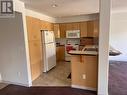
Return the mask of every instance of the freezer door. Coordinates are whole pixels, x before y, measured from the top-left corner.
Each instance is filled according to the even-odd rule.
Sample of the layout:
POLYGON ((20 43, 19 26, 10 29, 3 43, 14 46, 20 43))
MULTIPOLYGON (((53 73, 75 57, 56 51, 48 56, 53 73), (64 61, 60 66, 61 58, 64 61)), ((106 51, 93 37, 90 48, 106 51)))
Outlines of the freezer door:
POLYGON ((46 63, 45 66, 46 72, 50 70, 51 69, 56 66, 56 50, 55 43, 51 43, 49 44, 45 44, 45 59, 46 63))
POLYGON ((54 33, 53 31, 44 31, 44 43, 47 43, 45 44, 55 42, 54 33))

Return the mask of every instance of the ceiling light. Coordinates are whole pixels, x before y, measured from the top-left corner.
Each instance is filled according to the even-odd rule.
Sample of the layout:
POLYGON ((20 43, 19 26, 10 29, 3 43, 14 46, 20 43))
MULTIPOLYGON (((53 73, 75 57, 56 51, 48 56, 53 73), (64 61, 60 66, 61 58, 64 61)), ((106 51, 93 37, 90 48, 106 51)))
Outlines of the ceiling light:
POLYGON ((57 4, 54 4, 50 5, 54 8, 59 6, 57 4))

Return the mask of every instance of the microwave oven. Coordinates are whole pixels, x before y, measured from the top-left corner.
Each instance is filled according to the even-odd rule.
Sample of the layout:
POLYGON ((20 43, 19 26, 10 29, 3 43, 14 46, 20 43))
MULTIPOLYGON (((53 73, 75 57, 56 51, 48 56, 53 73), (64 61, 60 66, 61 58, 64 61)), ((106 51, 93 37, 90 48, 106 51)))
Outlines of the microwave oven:
POLYGON ((66 33, 66 38, 80 38, 80 30, 67 30, 66 33))

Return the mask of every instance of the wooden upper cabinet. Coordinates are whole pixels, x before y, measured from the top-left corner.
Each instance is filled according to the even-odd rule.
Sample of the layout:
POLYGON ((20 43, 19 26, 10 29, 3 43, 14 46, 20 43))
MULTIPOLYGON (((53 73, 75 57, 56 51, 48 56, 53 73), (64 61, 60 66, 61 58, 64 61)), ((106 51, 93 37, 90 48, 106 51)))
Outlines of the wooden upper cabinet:
POLYGON ((80 23, 76 23, 78 22, 74 23, 67 23, 66 26, 66 30, 79 30, 80 28, 80 23))
POLYGON ((94 21, 88 21, 87 24, 87 37, 94 37, 94 21))
POLYGON ((75 30, 80 30, 80 23, 76 22, 77 23, 72 23, 72 29, 75 30))
POLYGON ((91 21, 87 21, 81 22, 67 23, 58 24, 54 24, 54 29, 55 37, 58 38, 66 38, 66 31, 69 30, 80 30, 80 37, 98 37, 99 33, 98 35, 99 29, 99 24, 98 20, 95 20, 91 21))
POLYGON ((41 30, 52 30, 52 32, 54 28, 53 23, 50 23, 46 21, 41 21, 41 30))
POLYGON ((66 38, 66 24, 59 24, 60 30, 60 38, 66 38))
POLYGON ((99 20, 95 20, 94 23, 94 37, 99 37, 99 20))
POLYGON ((87 24, 87 36, 90 37, 98 37, 99 35, 99 21, 97 20, 93 20, 95 21, 88 21, 87 24))
POLYGON ((81 22, 80 25, 80 37, 87 37, 87 22, 81 22))
POLYGON ((72 30, 72 24, 70 23, 66 23, 66 30, 72 30))
POLYGON ((41 28, 40 30, 41 25, 41 21, 38 19, 31 17, 27 16, 26 19, 27 26, 28 36, 28 40, 40 40, 40 36, 41 37, 40 35, 41 31, 40 33, 41 28))
POLYGON ((60 38, 60 25, 58 24, 54 24, 54 32, 55 38, 60 38))

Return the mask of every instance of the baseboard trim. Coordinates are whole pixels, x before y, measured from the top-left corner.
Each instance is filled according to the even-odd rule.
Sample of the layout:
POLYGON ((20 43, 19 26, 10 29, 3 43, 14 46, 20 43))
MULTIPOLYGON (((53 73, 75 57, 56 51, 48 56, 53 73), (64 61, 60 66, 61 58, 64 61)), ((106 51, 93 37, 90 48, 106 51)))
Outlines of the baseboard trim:
POLYGON ((11 84, 17 85, 21 86, 30 87, 33 85, 31 84, 25 84, 14 82, 6 81, 2 81, 2 83, 11 84))
POLYGON ((88 87, 76 85, 71 85, 72 88, 84 89, 85 90, 97 91, 97 89, 95 88, 88 87))
POLYGON ((0 80, 0 83, 2 83, 2 80, 0 80))

